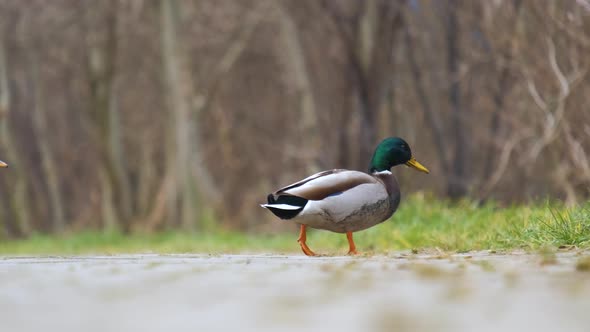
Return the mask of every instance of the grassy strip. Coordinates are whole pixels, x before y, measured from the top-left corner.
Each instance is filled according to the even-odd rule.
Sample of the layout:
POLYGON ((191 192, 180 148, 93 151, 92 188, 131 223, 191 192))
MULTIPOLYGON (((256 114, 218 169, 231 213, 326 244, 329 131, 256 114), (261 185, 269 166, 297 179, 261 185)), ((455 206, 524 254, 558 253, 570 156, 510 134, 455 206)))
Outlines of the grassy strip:
MULTIPOLYGON (((446 251, 462 251, 491 249, 506 250, 520 248, 533 250, 545 247, 574 246, 590 249, 590 204, 572 209, 567 209, 557 204, 551 204, 505 207, 500 208, 491 202, 481 207, 470 201, 454 203, 437 200, 418 194, 403 201, 400 210, 388 221, 376 227, 355 234, 355 240, 361 252, 387 253, 391 251, 406 249, 437 248, 446 251)), ((136 234, 128 236, 117 233, 83 233, 60 237, 37 235, 24 240, 0 242, 0 254, 71 254, 100 253, 104 254, 157 252, 162 253, 234 253, 241 252, 264 253, 276 253, 299 252, 296 241, 297 233, 276 235, 243 233, 222 231, 213 231, 206 233, 191 233, 171 232, 152 234, 136 234)), ((346 252, 347 245, 345 236, 325 231, 310 231, 307 244, 316 251, 336 254, 346 252)))

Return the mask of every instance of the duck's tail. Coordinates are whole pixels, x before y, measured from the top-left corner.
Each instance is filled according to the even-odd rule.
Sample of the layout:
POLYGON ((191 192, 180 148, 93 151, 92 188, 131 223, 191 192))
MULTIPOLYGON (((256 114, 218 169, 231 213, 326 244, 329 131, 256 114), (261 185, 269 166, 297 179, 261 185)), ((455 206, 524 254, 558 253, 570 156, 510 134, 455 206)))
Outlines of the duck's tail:
POLYGON ((279 195, 276 199, 272 193, 267 196, 268 204, 261 204, 261 207, 266 208, 278 217, 282 219, 291 219, 297 216, 304 208, 308 201, 307 199, 296 196, 286 195, 279 195))

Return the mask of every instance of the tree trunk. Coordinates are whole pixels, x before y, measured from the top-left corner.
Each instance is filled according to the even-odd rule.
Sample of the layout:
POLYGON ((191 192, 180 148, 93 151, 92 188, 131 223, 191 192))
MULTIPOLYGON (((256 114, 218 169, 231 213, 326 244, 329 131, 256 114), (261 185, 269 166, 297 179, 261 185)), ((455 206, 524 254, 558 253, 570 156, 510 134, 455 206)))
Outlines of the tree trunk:
POLYGON ((7 198, 10 202, 9 206, 11 210, 11 214, 15 216, 15 222, 18 228, 18 232, 24 235, 30 234, 32 230, 29 212, 31 210, 26 197, 27 186, 26 177, 23 170, 24 165, 20 163, 21 158, 16 151, 18 150, 12 137, 9 120, 10 104, 10 93, 8 79, 8 70, 5 44, 4 33, 2 31, 0 43, 0 142, 4 148, 4 153, 3 158, 12 166, 11 170, 15 175, 15 181, 14 188, 11 193, 7 198))
POLYGON ((189 168, 194 162, 194 156, 191 149, 192 125, 190 114, 188 83, 184 76, 187 72, 181 69, 184 65, 181 53, 180 45, 177 40, 179 20, 179 2, 172 0, 162 0, 160 4, 162 37, 161 42, 164 71, 164 79, 166 86, 168 106, 172 113, 172 120, 169 127, 169 135, 173 136, 172 144, 169 148, 167 162, 168 172, 175 175, 175 183, 169 192, 171 198, 176 197, 177 201, 169 201, 168 211, 179 217, 182 227, 189 230, 195 227, 197 197, 196 196, 196 184, 189 168), (178 208, 178 213, 172 211, 178 208))
POLYGON ((343 46, 348 67, 350 88, 353 93, 350 103, 355 103, 358 119, 357 136, 358 146, 353 163, 356 169, 366 169, 371 157, 377 141, 376 135, 379 110, 386 99, 387 93, 391 86, 391 80, 393 61, 393 47, 397 32, 401 26, 401 13, 399 4, 388 1, 371 0, 357 3, 362 7, 361 11, 356 10, 353 17, 344 17, 337 7, 336 2, 322 1, 323 9, 329 14, 338 32, 339 39, 343 46))
POLYGON ((451 164, 452 165, 451 172, 448 183, 448 195, 454 199, 462 197, 467 193, 466 182, 465 165, 467 145, 465 139, 465 131, 463 121, 464 116, 461 103, 461 94, 459 78, 459 64, 460 60, 459 47, 459 29, 456 10, 457 8, 455 0, 448 0, 447 29, 448 74, 451 82, 449 94, 449 99, 452 114, 451 123, 453 131, 452 138, 455 149, 454 157, 451 164))
POLYGON ((442 122, 439 116, 432 108, 424 84, 421 70, 417 62, 414 50, 414 45, 409 26, 407 27, 404 34, 405 36, 405 41, 406 57, 409 64, 409 68, 412 75, 416 93, 424 114, 425 119, 432 133, 433 144, 435 145, 441 167, 445 176, 449 175, 448 166, 448 160, 445 146, 447 146, 446 137, 443 133, 442 122))
POLYGON ((109 8, 103 8, 103 14, 87 8, 85 12, 86 24, 86 36, 89 41, 87 46, 88 52, 86 63, 90 86, 91 102, 90 108, 91 116, 97 130, 97 141, 101 164, 100 178, 103 200, 103 224, 109 229, 121 227, 124 232, 131 230, 129 225, 133 212, 132 196, 130 181, 126 169, 124 146, 121 135, 121 123, 117 99, 118 88, 116 71, 116 64, 118 45, 117 33, 118 21, 118 0, 111 0, 109 8), (104 20, 106 32, 102 36, 95 21, 104 20))
MULTIPOLYGON (((482 176, 482 181, 487 181, 491 178, 494 168, 498 165, 493 161, 497 159, 497 153, 500 147, 495 145, 496 139, 501 129, 501 116, 505 110, 505 98, 510 86, 510 64, 517 49, 516 42, 517 32, 520 16, 520 12, 522 1, 516 0, 512 2, 515 12, 515 17, 511 31, 511 36, 506 55, 503 60, 504 66, 501 71, 497 88, 493 95, 493 99, 495 108, 491 119, 488 134, 490 141, 487 151, 482 176)), ((485 200, 485 195, 480 199, 485 200)))
MULTIPOLYGON (((376 49, 375 46, 379 37, 377 34, 378 25, 386 23, 381 21, 382 18, 377 15, 377 4, 376 0, 367 0, 364 5, 364 12, 360 17, 357 29, 358 41, 354 55, 351 59, 352 70, 356 79, 357 99, 359 114, 359 143, 358 162, 357 169, 367 169, 371 157, 376 143, 376 122, 378 110, 381 102, 379 94, 375 89, 382 89, 381 85, 385 84, 385 80, 380 80, 373 71, 375 65, 386 65, 377 61, 375 52, 388 52, 392 50, 388 48, 389 44, 379 45, 382 49, 376 49)), ((391 30, 386 32, 391 34, 391 30)), ((380 69, 387 70, 385 67, 380 69)))
POLYGON ((301 120, 299 124, 301 136, 305 141, 304 146, 308 146, 314 152, 308 165, 307 173, 314 173, 319 171, 319 161, 318 150, 320 147, 320 140, 318 134, 318 117, 316 109, 316 105, 311 84, 311 80, 306 62, 305 55, 298 31, 295 23, 293 19, 289 14, 283 2, 279 7, 281 14, 281 30, 284 42, 287 49, 289 72, 297 89, 300 96, 300 108, 301 120))
POLYGON ((51 149, 50 140, 51 134, 47 122, 45 104, 43 86, 40 70, 39 56, 36 52, 31 55, 31 61, 32 77, 34 89, 33 125, 40 155, 43 176, 46 181, 50 204, 51 218, 53 232, 60 233, 64 231, 65 227, 65 221, 62 195, 60 187, 60 175, 58 174, 59 168, 58 164, 51 149))

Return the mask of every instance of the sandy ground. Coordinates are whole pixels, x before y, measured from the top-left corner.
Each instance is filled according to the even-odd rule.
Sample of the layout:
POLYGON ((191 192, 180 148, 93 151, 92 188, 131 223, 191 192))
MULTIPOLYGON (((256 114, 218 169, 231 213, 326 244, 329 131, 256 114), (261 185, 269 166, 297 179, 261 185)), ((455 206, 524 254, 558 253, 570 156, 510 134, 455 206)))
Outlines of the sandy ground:
POLYGON ((576 271, 576 263, 585 253, 570 251, 547 257, 515 253, 508 255, 483 252, 447 256, 397 253, 387 257, 321 257, 254 255, 138 255, 63 257, 0 257, 0 331, 299 331, 590 331, 590 272, 576 271))

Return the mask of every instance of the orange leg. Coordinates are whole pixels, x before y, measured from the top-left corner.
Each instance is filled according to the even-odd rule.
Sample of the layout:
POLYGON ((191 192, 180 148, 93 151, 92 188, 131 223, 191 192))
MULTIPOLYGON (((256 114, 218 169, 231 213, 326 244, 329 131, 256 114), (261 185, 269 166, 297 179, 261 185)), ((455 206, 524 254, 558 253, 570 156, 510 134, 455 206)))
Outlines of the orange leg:
POLYGON ((348 254, 351 255, 357 255, 358 253, 356 249, 355 242, 354 244, 352 232, 346 232, 349 245, 349 250, 348 254))
POLYGON ((299 237, 297 241, 298 241, 304 254, 308 256, 316 256, 316 255, 306 244, 306 227, 305 225, 301 225, 299 237))

